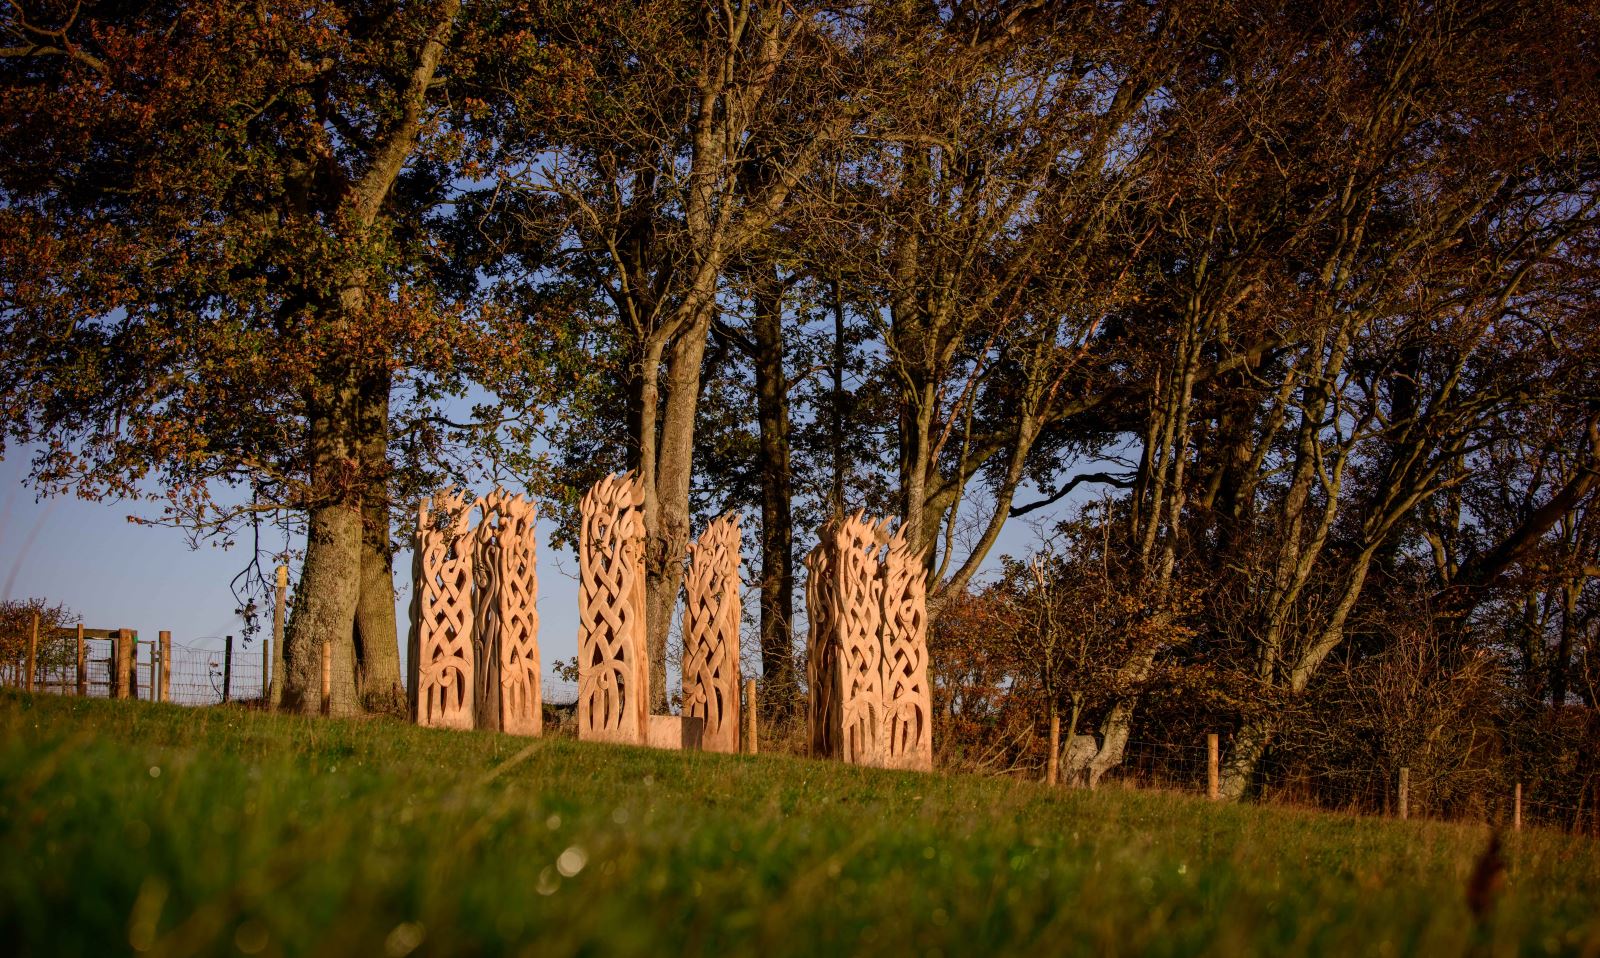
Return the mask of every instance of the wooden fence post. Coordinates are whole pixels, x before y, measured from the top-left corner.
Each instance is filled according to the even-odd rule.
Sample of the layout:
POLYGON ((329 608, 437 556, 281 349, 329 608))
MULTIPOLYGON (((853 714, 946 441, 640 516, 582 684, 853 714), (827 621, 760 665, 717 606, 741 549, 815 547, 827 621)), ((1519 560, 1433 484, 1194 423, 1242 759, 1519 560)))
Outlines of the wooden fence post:
POLYGON ((263 637, 262 656, 261 707, 266 707, 269 698, 272 640, 263 637))
POLYGON ((86 697, 88 693, 88 687, 86 663, 86 650, 83 624, 79 623, 76 628, 76 668, 77 694, 81 697, 86 697))
POLYGON ((136 630, 127 630, 131 637, 128 643, 127 684, 129 691, 128 697, 135 699, 139 698, 137 666, 137 654, 139 642, 136 630))
POLYGON ((1522 785, 1519 781, 1514 787, 1513 818, 1513 830, 1520 832, 1522 828, 1522 785))
POLYGON ((160 674, 163 650, 158 643, 152 643, 149 681, 151 692, 151 700, 157 702, 165 701, 164 691, 160 682, 160 674))
POLYGON ((286 618, 286 600, 288 584, 288 566, 279 564, 276 570, 276 587, 271 648, 273 653, 272 681, 264 686, 267 690, 264 695, 265 703, 268 708, 275 709, 280 705, 284 665, 283 653, 286 618))
POLYGON ((159 684, 161 701, 170 702, 171 658, 171 632, 166 630, 158 632, 160 658, 161 662, 159 684))
POLYGON ((1049 753, 1047 758, 1046 773, 1046 785, 1053 787, 1059 782, 1060 718, 1059 713, 1053 702, 1050 707, 1048 743, 1049 753))
POLYGON ((36 611, 32 617, 32 622, 26 661, 26 669, 25 686, 27 692, 32 693, 35 688, 35 675, 37 659, 37 650, 39 619, 39 615, 36 611))
POLYGON ((126 699, 130 697, 130 689, 132 678, 132 670, 131 666, 135 640, 133 630, 119 629, 113 641, 113 653, 112 672, 114 697, 118 699, 126 699))
POLYGON ((750 754, 758 754, 757 725, 757 686, 754 678, 745 681, 745 687, 747 704, 746 715, 746 751, 750 754))
POLYGON ((331 713, 331 642, 323 641, 321 648, 321 708, 322 714, 327 715, 331 713))
POLYGON ((1207 798, 1214 801, 1220 800, 1219 737, 1218 733, 1207 733, 1207 798))
POLYGON ((1403 767, 1399 769, 1398 790, 1398 813, 1401 820, 1407 820, 1409 809, 1409 767, 1403 767))
POLYGON ((233 654, 233 636, 228 634, 225 638, 225 646, 222 700, 225 705, 231 700, 231 669, 233 654))

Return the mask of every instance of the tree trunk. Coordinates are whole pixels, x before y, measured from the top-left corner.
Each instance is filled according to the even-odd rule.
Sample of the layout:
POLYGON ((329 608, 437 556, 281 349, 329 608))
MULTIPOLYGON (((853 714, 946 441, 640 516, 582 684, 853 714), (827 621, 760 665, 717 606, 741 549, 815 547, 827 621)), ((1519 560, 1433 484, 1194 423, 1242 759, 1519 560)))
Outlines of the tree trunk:
POLYGON ((308 446, 312 463, 311 481, 318 499, 310 511, 305 560, 285 641, 285 681, 281 706, 288 711, 317 712, 321 705, 321 649, 325 643, 332 647, 332 713, 349 715, 357 710, 353 632, 361 581, 362 521, 360 501, 349 474, 356 463, 355 418, 357 391, 350 379, 336 375, 323 379, 328 394, 308 397, 308 446))
POLYGON ((831 362, 832 386, 830 401, 830 442, 832 457, 832 487, 830 497, 830 512, 837 517, 843 517, 845 510, 845 482, 848 469, 846 458, 844 432, 844 369, 846 361, 846 333, 845 312, 840 281, 836 275, 832 283, 834 331, 831 362))
POLYGON ((359 510, 345 504, 319 506, 311 512, 305 561, 296 590, 296 597, 285 643, 285 680, 281 705, 286 710, 315 714, 321 707, 321 649, 324 642, 332 645, 332 714, 352 714, 357 711, 352 630, 360 589, 361 516, 359 510))
POLYGON ((1131 696, 1120 699, 1114 704, 1101 724, 1102 735, 1100 745, 1093 758, 1088 762, 1086 770, 1087 786, 1092 789, 1097 787, 1099 782, 1107 772, 1122 762, 1130 735, 1135 712, 1135 701, 1131 696))
POLYGON ((794 664, 792 628, 794 576, 793 558, 792 481, 789 435, 788 383, 784 366, 783 311, 783 287, 775 277, 763 277, 762 289, 758 290, 753 332, 756 349, 754 357, 758 406, 762 508, 761 551, 760 646, 765 693, 762 702, 768 715, 784 715, 794 710, 798 689, 794 664))
POLYGON ((707 304, 673 344, 668 359, 665 394, 656 446, 655 467, 655 520, 647 524, 646 562, 646 617, 651 675, 651 709, 657 712, 666 712, 666 642, 683 577, 690 530, 689 499, 693 467, 694 430, 701 382, 701 369, 714 305, 707 304))
POLYGON ((388 490, 389 470, 387 455, 390 377, 385 372, 363 384, 360 427, 362 438, 360 447, 361 471, 364 483, 359 596, 354 619, 354 653, 359 665, 357 678, 362 705, 369 711, 404 714, 405 690, 401 675, 395 612, 388 490))
POLYGON ((1253 784, 1256 770, 1266 753, 1274 731, 1274 723, 1268 718, 1256 718, 1245 721, 1235 736, 1234 741, 1220 772, 1219 790, 1222 798, 1229 801, 1239 801, 1245 797, 1253 784))

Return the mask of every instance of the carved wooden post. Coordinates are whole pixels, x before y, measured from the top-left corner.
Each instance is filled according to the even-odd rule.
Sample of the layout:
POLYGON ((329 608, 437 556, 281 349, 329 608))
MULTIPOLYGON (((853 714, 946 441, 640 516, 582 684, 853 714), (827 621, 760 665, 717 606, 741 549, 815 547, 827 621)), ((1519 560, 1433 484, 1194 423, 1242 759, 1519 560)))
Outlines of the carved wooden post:
POLYGON ((470 547, 472 551, 472 633, 471 638, 473 677, 471 695, 474 726, 480 729, 501 730, 499 699, 500 665, 498 656, 500 641, 500 555, 503 545, 496 528, 497 510, 484 498, 479 498, 471 511, 480 514, 477 527, 470 532, 470 547))
POLYGON ((855 764, 883 765, 885 757, 883 734, 885 711, 882 671, 881 604, 882 581, 879 577, 878 547, 884 536, 887 523, 874 523, 860 513, 841 526, 838 604, 834 620, 841 626, 841 677, 842 759, 855 764))
POLYGON ((832 620, 835 604, 833 595, 836 590, 834 569, 837 562, 830 535, 831 523, 822 528, 819 544, 805 557, 804 564, 807 569, 806 598, 808 626, 807 655, 807 752, 813 758, 835 757, 840 724, 839 709, 838 629, 832 620))
POLYGON ((807 560, 809 572, 807 599, 812 620, 807 673, 813 690, 810 710, 812 755, 837 758, 856 764, 884 764, 884 702, 882 664, 881 607, 883 583, 879 576, 878 548, 886 539, 886 523, 873 523, 861 513, 825 524, 820 543, 807 560))
POLYGON ((410 667, 414 722, 420 725, 467 729, 473 728, 473 666, 472 653, 473 613, 471 602, 473 549, 468 534, 470 519, 468 506, 459 496, 440 494, 436 509, 428 498, 420 504, 415 564, 410 667))
POLYGON ((482 520, 476 532, 475 580, 480 588, 474 598, 477 660, 481 668, 475 683, 479 698, 475 709, 479 728, 496 728, 513 734, 538 735, 542 732, 542 689, 538 640, 535 510, 533 503, 498 488, 480 502, 482 520))
POLYGON ((607 477, 597 482, 580 503, 579 688, 577 714, 579 738, 644 745, 649 727, 649 672, 644 614, 643 515, 643 487, 632 472, 607 477))
POLYGON ((1519 782, 1514 785, 1513 819, 1513 830, 1520 832, 1522 829, 1522 784, 1519 782))
POLYGON ((741 611, 739 587, 740 542, 739 515, 729 512, 713 522, 689 549, 690 567, 685 582, 686 605, 682 625, 683 655, 682 664, 683 716, 704 720, 701 747, 708 751, 735 753, 739 751, 739 643, 741 611))
POLYGON ((890 541, 880 570, 881 605, 882 691, 884 707, 883 762, 887 767, 931 772, 933 763, 931 698, 927 670, 927 637, 926 582, 922 553, 909 545, 905 526, 890 541))
POLYGON ((1398 813, 1400 819, 1407 820, 1409 813, 1409 767, 1403 767, 1399 769, 1398 784, 1398 813))

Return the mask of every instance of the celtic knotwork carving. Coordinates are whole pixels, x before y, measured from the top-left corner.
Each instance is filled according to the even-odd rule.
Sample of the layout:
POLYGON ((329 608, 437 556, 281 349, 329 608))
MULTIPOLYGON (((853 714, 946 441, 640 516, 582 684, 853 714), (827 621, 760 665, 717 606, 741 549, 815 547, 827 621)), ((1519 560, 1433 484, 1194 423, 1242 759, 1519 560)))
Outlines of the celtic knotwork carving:
POLYGON ((813 754, 859 764, 884 764, 883 733, 884 703, 882 678, 881 598, 878 551, 887 534, 887 522, 871 522, 860 512, 824 525, 819 545, 808 559, 808 605, 812 618, 807 674, 813 691, 810 711, 813 754))
POLYGON ((739 586, 740 544, 739 515, 731 512, 712 522, 689 551, 689 568, 685 582, 686 605, 682 623, 683 649, 682 670, 683 716, 703 720, 700 743, 704 750, 737 753, 739 745, 739 642, 741 615, 739 586))
POLYGON ((836 603, 835 551, 825 525, 819 543, 807 556, 804 563, 808 571, 806 590, 808 629, 806 675, 809 692, 807 706, 808 734, 808 753, 815 758, 834 757, 837 753, 838 730, 841 724, 839 712, 840 699, 838 659, 839 655, 838 628, 833 619, 836 603))
POLYGON ((534 507, 531 502, 497 488, 486 497, 472 501, 448 491, 421 504, 414 550, 409 653, 411 676, 410 706, 417 724, 461 728, 499 729, 518 734, 540 734, 542 709, 537 634, 534 507), (482 516, 474 529, 473 514, 482 516))
POLYGON ((542 702, 537 634, 534 505, 498 487, 474 505, 482 516, 474 535, 475 547, 474 578, 478 589, 474 595, 477 727, 498 729, 515 734, 540 735, 542 723, 542 702))
POLYGON ((643 745, 649 725, 649 678, 644 610, 643 521, 643 486, 632 472, 607 477, 596 483, 580 502, 579 688, 578 737, 643 745))
POLYGON ((922 552, 910 547, 904 525, 889 543, 880 568, 881 589, 882 683, 884 710, 884 763, 890 767, 926 771, 932 770, 931 704, 927 673, 926 580, 922 552))
POLYGON ((542 728, 542 691, 538 633, 535 508, 532 502, 497 489, 486 501, 486 511, 497 515, 496 529, 499 596, 498 696, 500 728, 512 734, 540 735, 542 728))
POLYGON ((498 649, 500 641, 500 545, 483 499, 475 501, 473 511, 482 510, 483 515, 472 535, 474 592, 472 598, 474 630, 472 641, 474 668, 474 709, 475 727, 483 729, 499 730, 499 672, 498 649))
POLYGON ((884 704, 881 667, 881 582, 878 577, 878 546, 886 530, 886 523, 873 523, 860 513, 843 521, 836 532, 839 555, 836 621, 840 627, 841 713, 842 722, 841 757, 855 764, 880 765, 883 761, 882 725, 884 704))
POLYGON ((432 500, 424 499, 419 508, 414 604, 413 658, 410 665, 416 722, 421 725, 468 729, 473 728, 473 612, 471 604, 473 548, 468 533, 471 512, 462 498, 446 492, 432 500))

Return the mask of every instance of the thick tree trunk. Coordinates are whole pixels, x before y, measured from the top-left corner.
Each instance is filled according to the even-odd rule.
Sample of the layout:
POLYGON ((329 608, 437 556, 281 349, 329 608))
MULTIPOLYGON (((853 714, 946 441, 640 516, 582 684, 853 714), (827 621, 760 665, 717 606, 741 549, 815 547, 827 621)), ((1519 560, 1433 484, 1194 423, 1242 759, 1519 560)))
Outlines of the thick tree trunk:
POLYGON ((769 715, 789 714, 794 708, 798 691, 794 662, 792 627, 794 578, 793 559, 792 479, 790 460, 788 386, 784 365, 784 346, 782 326, 782 286, 774 280, 758 293, 753 333, 756 349, 754 357, 758 406, 761 490, 762 494, 760 636, 764 690, 762 701, 769 715))
POLYGON ((666 643, 684 574, 684 563, 690 536, 690 489, 693 472, 693 444, 703 362, 712 314, 709 303, 674 343, 669 354, 664 400, 655 449, 654 522, 647 513, 646 572, 646 615, 651 673, 651 710, 666 712, 666 643))
POLYGON ((387 458, 389 395, 389 375, 381 375, 362 385, 360 465, 365 486, 362 504, 362 535, 359 596, 354 621, 354 652, 360 667, 357 674, 362 705, 369 711, 403 714, 405 707, 405 690, 401 676, 393 580, 388 489, 389 468, 387 458))
POLYGON ((296 598, 285 641, 285 680, 281 706, 288 711, 315 712, 321 707, 321 660, 323 644, 331 645, 332 670, 331 711, 335 714, 352 714, 358 707, 353 629, 360 590, 363 525, 357 488, 350 475, 357 463, 356 420, 357 391, 352 383, 332 375, 323 382, 328 394, 308 397, 308 445, 312 463, 311 480, 319 500, 310 510, 305 562, 296 588, 296 598))
POLYGON ((360 588, 359 575, 362 521, 358 510, 346 504, 321 506, 311 511, 305 562, 300 575, 285 644, 285 681, 281 705, 286 710, 314 714, 321 706, 321 649, 324 642, 332 645, 332 685, 331 710, 333 714, 353 714, 358 709, 352 629, 360 588))

